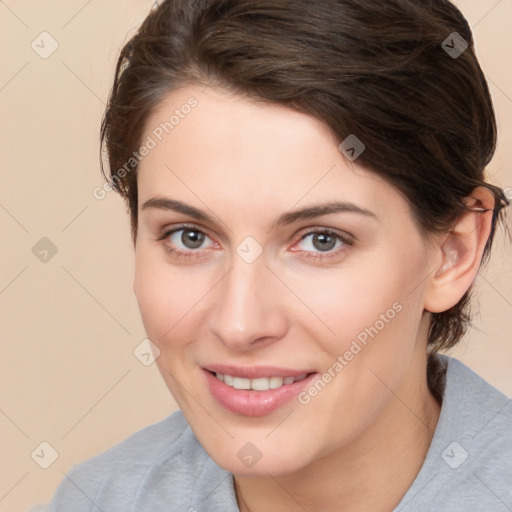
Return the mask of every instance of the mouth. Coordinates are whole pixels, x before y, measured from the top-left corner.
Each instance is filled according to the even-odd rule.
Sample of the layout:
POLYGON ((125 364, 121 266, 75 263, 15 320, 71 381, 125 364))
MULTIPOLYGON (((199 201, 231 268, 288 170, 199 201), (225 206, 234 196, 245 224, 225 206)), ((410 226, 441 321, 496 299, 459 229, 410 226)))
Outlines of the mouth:
POLYGON ((205 376, 207 386, 213 398, 224 408, 233 413, 249 417, 258 417, 267 415, 279 409, 288 403, 302 391, 305 387, 309 385, 318 373, 313 371, 285 369, 269 367, 239 368, 223 366, 201 368, 205 376))

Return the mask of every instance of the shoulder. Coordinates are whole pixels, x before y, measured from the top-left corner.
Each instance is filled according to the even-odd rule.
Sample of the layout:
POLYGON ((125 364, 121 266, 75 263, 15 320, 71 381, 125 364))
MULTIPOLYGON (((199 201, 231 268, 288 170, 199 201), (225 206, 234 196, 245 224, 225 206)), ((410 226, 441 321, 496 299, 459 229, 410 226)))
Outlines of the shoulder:
POLYGON ((179 439, 187 428, 188 424, 185 419, 181 411, 178 410, 160 422, 150 425, 134 433, 121 442, 102 453, 90 459, 82 464, 89 465, 108 465, 117 462, 123 462, 127 460, 136 460, 140 463, 150 463, 161 454, 163 450, 169 447, 179 439))
POLYGON ((106 512, 131 510, 142 489, 151 481, 151 489, 157 490, 159 485, 158 480, 165 476, 168 492, 173 493, 172 499, 179 499, 179 493, 187 493, 187 487, 200 472, 207 458, 206 454, 195 438, 181 411, 177 411, 160 422, 149 426, 135 433, 123 441, 104 452, 72 467, 63 479, 50 505, 49 512, 65 512, 102 510, 106 512), (172 479, 182 480, 173 485, 172 479))
POLYGON ((512 479, 512 400, 483 379, 461 362, 455 359, 449 359, 447 386, 447 411, 450 417, 446 418, 448 425, 444 432, 454 438, 454 442, 460 439, 460 445, 466 444, 467 457, 474 472, 474 476, 486 476, 492 480, 495 487, 501 485, 508 489, 508 494, 511 499, 512 479))
POLYGON ((480 437, 500 442, 512 443, 511 435, 504 435, 510 432, 512 421, 512 400, 490 384, 461 362, 454 358, 443 356, 447 363, 447 370, 446 386, 444 397, 446 404, 446 412, 450 417, 444 419, 449 420, 451 434, 470 436, 475 440, 480 437), (496 438, 494 437, 499 431, 502 435, 496 438))
POLYGON ((431 510, 457 512, 470 510, 474 512, 501 511, 505 512, 512 509, 512 400, 498 390, 457 359, 445 356, 438 356, 446 369, 446 374, 441 413, 429 451, 419 474, 400 505, 399 510, 416 512, 431 510))

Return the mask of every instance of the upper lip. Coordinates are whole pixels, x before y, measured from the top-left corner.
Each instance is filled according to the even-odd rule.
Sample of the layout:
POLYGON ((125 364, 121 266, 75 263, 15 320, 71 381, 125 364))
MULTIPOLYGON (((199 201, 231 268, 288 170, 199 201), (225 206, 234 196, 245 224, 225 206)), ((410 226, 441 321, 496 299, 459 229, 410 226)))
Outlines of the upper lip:
POLYGON ((314 373, 314 371, 310 369, 297 369, 269 366, 260 366, 242 367, 224 364, 210 364, 212 365, 203 366, 204 369, 211 372, 237 377, 253 379, 258 378, 283 377, 297 377, 305 374, 314 373))

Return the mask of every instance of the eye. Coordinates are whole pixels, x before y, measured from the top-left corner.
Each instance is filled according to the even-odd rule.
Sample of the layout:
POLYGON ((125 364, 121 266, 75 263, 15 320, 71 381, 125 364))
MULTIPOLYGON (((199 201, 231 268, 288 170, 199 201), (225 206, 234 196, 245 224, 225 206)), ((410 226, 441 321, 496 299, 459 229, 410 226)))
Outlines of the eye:
POLYGON ((347 250, 352 243, 349 239, 336 232, 324 228, 309 232, 301 236, 299 243, 297 244, 298 250, 306 252, 313 253, 311 257, 329 257, 337 255, 342 251, 347 250))
POLYGON ((169 240, 181 250, 185 249, 197 249, 201 247, 207 237, 205 233, 196 229, 184 228, 185 229, 180 229, 173 232, 168 236, 169 240))
POLYGON ((176 255, 186 257, 199 255, 202 249, 206 249, 214 246, 213 242, 204 231, 192 226, 182 226, 172 230, 167 230, 158 237, 157 241, 163 241, 167 251, 176 255), (210 242, 206 244, 205 242, 210 242))
MULTIPOLYGON (((177 257, 199 257, 203 255, 203 249, 211 248, 216 246, 215 242, 201 229, 194 226, 181 226, 174 229, 169 229, 163 232, 156 240, 163 242, 166 251, 177 257)), ((341 253, 347 251, 352 244, 351 239, 331 230, 324 228, 320 228, 301 235, 298 243, 290 250, 300 252, 309 253, 307 257, 320 259, 337 256, 341 253)))

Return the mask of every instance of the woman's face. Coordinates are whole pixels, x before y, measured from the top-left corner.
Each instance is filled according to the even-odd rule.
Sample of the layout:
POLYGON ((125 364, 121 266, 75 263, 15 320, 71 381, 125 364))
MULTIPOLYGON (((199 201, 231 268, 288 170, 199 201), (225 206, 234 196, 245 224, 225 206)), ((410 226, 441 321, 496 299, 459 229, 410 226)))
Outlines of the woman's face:
POLYGON ((219 89, 191 87, 172 92, 147 121, 138 179, 139 206, 134 287, 148 338, 159 348, 158 369, 203 447, 218 464, 236 474, 288 474, 384 429, 391 429, 398 419, 395 395, 413 411, 418 397, 416 390, 423 385, 427 319, 424 309, 427 277, 431 272, 432 260, 405 200, 390 184, 345 158, 327 129, 316 119, 279 106, 257 105, 219 89))

